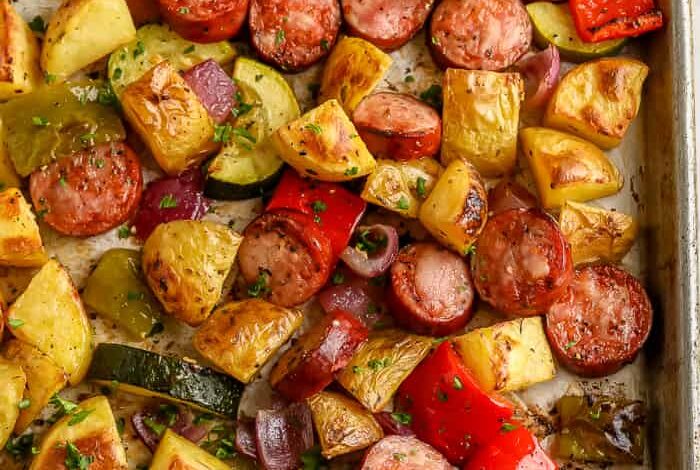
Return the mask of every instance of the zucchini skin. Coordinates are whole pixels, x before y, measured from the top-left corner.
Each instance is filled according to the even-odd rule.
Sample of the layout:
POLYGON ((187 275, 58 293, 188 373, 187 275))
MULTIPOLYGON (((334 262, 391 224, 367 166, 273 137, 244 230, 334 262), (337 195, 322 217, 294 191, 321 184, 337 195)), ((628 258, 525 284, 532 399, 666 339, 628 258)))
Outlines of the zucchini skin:
POLYGON ((220 415, 236 418, 244 385, 236 379, 208 368, 188 363, 178 358, 165 356, 149 351, 120 344, 102 343, 96 347, 88 375, 89 380, 106 381, 114 381, 144 389, 145 394, 151 392, 176 401, 186 402, 211 411, 220 415))
POLYGON ((271 195, 274 189, 281 178, 285 167, 284 162, 281 162, 279 169, 272 174, 258 181, 247 184, 242 184, 226 181, 225 178, 212 175, 209 175, 205 184, 204 193, 206 197, 217 200, 232 200, 230 201, 244 200, 271 195))

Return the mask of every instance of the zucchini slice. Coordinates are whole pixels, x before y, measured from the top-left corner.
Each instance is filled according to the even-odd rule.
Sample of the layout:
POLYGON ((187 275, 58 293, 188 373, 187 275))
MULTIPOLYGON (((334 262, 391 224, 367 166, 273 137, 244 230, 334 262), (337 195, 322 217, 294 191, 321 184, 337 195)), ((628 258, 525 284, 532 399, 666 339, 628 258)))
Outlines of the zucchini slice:
POLYGON ((205 192, 208 197, 226 200, 240 200, 259 196, 276 184, 280 176, 284 164, 273 146, 269 137, 278 128, 297 118, 300 112, 294 93, 282 75, 267 66, 248 58, 241 57, 237 60, 234 68, 233 77, 239 89, 240 97, 239 110, 242 114, 237 118, 232 138, 209 164, 207 169, 208 175, 205 192))
POLYGON ((222 416, 236 418, 240 399, 244 388, 242 383, 222 373, 186 362, 178 358, 160 355, 152 352, 120 344, 102 343, 96 348, 91 366, 88 372, 88 378, 98 383, 108 385, 115 382, 119 382, 119 390, 141 396, 154 397, 188 405, 201 411, 212 412, 222 416))

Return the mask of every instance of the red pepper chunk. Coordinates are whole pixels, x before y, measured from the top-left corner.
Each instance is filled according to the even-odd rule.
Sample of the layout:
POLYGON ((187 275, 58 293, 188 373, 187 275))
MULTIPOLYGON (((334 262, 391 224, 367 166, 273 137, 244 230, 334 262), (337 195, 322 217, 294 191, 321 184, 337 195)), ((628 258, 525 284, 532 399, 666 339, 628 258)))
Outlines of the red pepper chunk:
POLYGON ((285 209, 297 211, 312 216, 314 221, 330 240, 334 257, 337 260, 341 253, 348 244, 357 224, 366 210, 366 202, 359 197, 338 184, 304 179, 293 170, 287 168, 266 210, 285 209))
POLYGON ((535 436, 519 423, 507 423, 496 437, 487 445, 478 449, 463 468, 463 470, 557 470, 558 466, 543 450, 535 436))
POLYGON ((606 40, 637 36, 647 32, 661 28, 663 24, 663 17, 661 12, 655 5, 654 0, 570 0, 570 8, 578 34, 585 42, 598 42, 606 40))
POLYGON ((441 452, 452 464, 461 465, 480 447, 488 444, 500 433, 503 426, 513 415, 513 405, 498 397, 489 394, 481 389, 463 364, 449 341, 445 341, 426 359, 422 362, 402 384, 397 395, 397 405, 403 411, 410 413, 412 417, 411 426, 418 438, 431 445, 441 452))

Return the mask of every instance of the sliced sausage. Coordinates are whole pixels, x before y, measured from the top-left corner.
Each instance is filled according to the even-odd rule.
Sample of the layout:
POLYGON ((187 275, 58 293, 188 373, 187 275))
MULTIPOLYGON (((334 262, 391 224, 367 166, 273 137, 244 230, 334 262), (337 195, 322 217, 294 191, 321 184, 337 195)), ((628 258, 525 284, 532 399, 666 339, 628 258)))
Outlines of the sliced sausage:
POLYGON ((211 116, 217 123, 221 124, 228 119, 235 104, 235 98, 237 89, 232 80, 217 62, 212 59, 209 59, 191 68, 182 75, 185 80, 198 97, 211 116))
POLYGON ((525 188, 514 180, 510 178, 503 178, 498 184, 489 191, 488 202, 489 213, 492 215, 512 209, 526 209, 535 208, 539 205, 535 196, 525 188))
POLYGON ((34 172, 31 176, 29 186, 34 208, 47 224, 62 234, 81 237, 91 236, 105 232, 121 224, 131 217, 137 208, 141 195, 143 185, 140 161, 135 153, 126 145, 122 143, 100 145, 74 154, 70 157, 62 159, 34 172))
POLYGON ((168 24, 181 36, 191 41, 201 43, 208 43, 226 40, 236 35, 243 24, 248 10, 249 0, 158 0, 161 12, 168 24))
POLYGON ((280 306, 289 307, 303 303, 315 294, 325 283, 329 276, 332 265, 332 255, 331 242, 310 216, 292 211, 279 210, 262 214, 245 229, 244 238, 238 253, 238 257, 241 274, 248 285, 257 285, 260 296, 280 306))
POLYGON ((511 65, 529 49, 532 37, 532 29, 528 15, 520 0, 443 0, 437 7, 431 19, 429 42, 432 54, 437 63, 444 67, 491 70, 501 70, 511 65))
POLYGON ((404 436, 387 436, 372 446, 367 453, 361 466, 361 470, 449 470, 453 468, 442 454, 429 445, 414 437, 404 436))
POLYGON ((474 295, 474 288, 469 269, 465 261, 456 254, 434 243, 417 243, 403 248, 391 268, 391 287, 388 296, 390 310, 399 324, 418 333, 438 336, 449 335, 462 327, 470 320, 474 295))
POLYGON ((358 106, 353 114, 353 120, 360 136, 372 154, 378 158, 391 158, 399 160, 407 160, 436 154, 440 148, 442 127, 440 115, 433 108, 411 96, 404 94, 384 92, 371 95, 365 98, 358 106))
POLYGON ((345 367, 358 347, 367 339, 368 330, 356 316, 343 311, 336 311, 328 314, 307 332, 288 350, 282 356, 271 372, 269 381, 275 389, 288 399, 294 401, 301 401, 321 391, 333 381, 334 374, 345 367))
POLYGON ((649 298, 639 281, 622 269, 611 265, 586 266, 577 270, 573 281, 562 297, 549 308, 546 317, 546 331, 551 346, 561 363, 574 372, 587 377, 598 377, 611 374, 633 360, 648 337, 652 323, 652 308, 649 298))
POLYGON ((252 0, 249 21, 252 45, 263 60, 291 72, 300 71, 314 64, 329 52, 336 40, 341 22, 341 12, 338 0, 252 0))
POLYGON ((342 0, 342 7, 343 15, 351 35, 360 37, 385 50, 389 51, 399 48, 411 39, 423 26, 431 10, 435 0, 342 0))
POLYGON ((544 313, 551 304, 564 294, 573 277, 573 266, 569 246, 557 225, 550 216, 536 209, 513 209, 497 214, 488 220, 476 244, 476 248, 472 261, 472 274, 477 291, 481 298, 503 313, 519 316, 530 316, 544 313))

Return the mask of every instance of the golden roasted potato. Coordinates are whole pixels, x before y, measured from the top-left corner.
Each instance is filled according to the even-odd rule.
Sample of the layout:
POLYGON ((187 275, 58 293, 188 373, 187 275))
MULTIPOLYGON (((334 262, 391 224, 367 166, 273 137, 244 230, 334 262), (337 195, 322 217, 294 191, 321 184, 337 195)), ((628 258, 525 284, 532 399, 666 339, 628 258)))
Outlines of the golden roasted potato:
POLYGON ((71 385, 75 385, 82 381, 92 358, 92 329, 84 310, 78 293, 69 275, 57 261, 50 259, 34 277, 26 289, 10 308, 7 317, 7 323, 12 334, 17 338, 34 346, 49 357, 68 374, 71 385))
POLYGON ((451 162, 440 177, 426 200, 420 208, 419 219, 424 226, 440 243, 461 253, 465 253, 471 246, 478 236, 486 222, 488 212, 487 205, 487 195, 482 179, 472 165, 463 160, 458 159, 451 162))
POLYGON ((189 168, 198 165, 210 154, 217 150, 218 144, 214 141, 215 129, 214 122, 196 94, 167 60, 154 67, 142 77, 128 86, 121 96, 121 102, 125 116, 149 148, 160 167, 169 175, 176 175, 189 168))
POLYGON ((496 177, 510 172, 516 164, 516 149, 520 107, 524 94, 524 85, 520 74, 473 70, 449 69, 445 72, 443 94, 443 129, 441 159, 443 164, 447 165, 455 159, 467 159, 484 177, 496 177))
POLYGON ((223 284, 235 259, 242 237, 223 225, 203 221, 180 220, 159 225, 147 239, 143 248, 142 264, 147 282, 163 306, 165 312, 192 326, 197 326, 206 320, 221 296, 223 284))
POLYGON ((367 178, 361 197, 366 201, 380 206, 409 218, 417 218, 420 207, 432 190, 443 169, 437 161, 428 157, 407 161, 399 161, 384 159, 378 160, 376 169, 367 178))
POLYGON ((133 40, 137 33, 125 0, 63 0, 62 4, 50 19, 44 40, 41 57, 41 64, 46 73, 61 81, 101 58, 106 56, 119 47, 133 40))
POLYGON ((2 384, 2 397, 0 400, 0 448, 4 449, 5 445, 12 433, 20 411, 20 403, 23 399, 23 395, 26 382, 26 376, 20 365, 9 362, 5 360, 0 360, 0 384, 2 384))
POLYGON ((300 174, 324 181, 347 181, 364 176, 375 170, 376 162, 357 133, 353 124, 336 99, 330 99, 287 125, 279 128, 272 136, 273 142, 282 159, 296 169, 300 174))
POLYGON ((0 265, 23 267, 34 267, 43 265, 47 260, 46 255, 34 214, 18 188, 10 188, 0 192, 0 265))
POLYGON ((187 439, 179 435, 167 428, 153 456, 153 459, 148 470, 231 470, 231 467, 187 439))
POLYGON ((432 338, 409 334, 399 330, 381 330, 372 333, 367 341, 353 356, 350 362, 337 376, 337 381, 361 403, 372 412, 378 412, 385 408, 391 401, 394 394, 403 381, 428 354, 433 343, 432 338))
POLYGON ((42 440, 39 452, 32 462, 29 470, 54 470, 58 468, 64 468, 64 463, 71 454, 75 460, 79 459, 78 454, 93 459, 90 467, 114 470, 126 470, 128 466, 125 453, 110 405, 106 397, 102 396, 95 396, 79 403, 76 409, 59 420, 50 428, 42 440))
POLYGON ((359 450, 367 447, 383 438, 384 434, 381 428, 371 413, 366 410, 357 402, 338 393, 324 391, 310 397, 307 401, 311 409, 313 420, 321 445, 323 456, 328 459, 359 450))
POLYGON ((504 322, 485 328, 473 330, 455 339, 456 349, 478 382, 485 390, 502 392, 522 389, 537 383, 549 380, 556 374, 556 368, 544 330, 541 317, 529 317, 504 322))
POLYGON ((559 224, 563 234, 571 246, 571 254, 575 264, 589 263, 598 261, 613 262, 619 262, 628 253, 634 242, 638 228, 637 222, 632 216, 616 211, 611 211, 589 205, 568 201, 562 206, 559 218, 559 224))
POLYGON ((545 126, 573 133, 590 141, 604 149, 609 149, 619 145, 631 122, 636 116, 640 106, 642 87, 648 73, 648 67, 642 62, 626 57, 610 57, 584 63, 571 70, 563 77, 549 103, 543 121, 545 126))
POLYGON ((392 64, 391 57, 369 42, 360 38, 344 37, 334 47, 324 67, 318 101, 322 103, 330 99, 337 99, 348 115, 352 113, 362 99, 369 94, 376 87, 392 64))
POLYGON ((24 432, 41 413, 43 409, 49 402, 52 396, 60 391, 66 386, 68 378, 64 370, 60 367, 48 356, 33 346, 17 339, 11 339, 4 344, 2 351, 2 356, 9 361, 21 367, 26 376, 26 389, 23 397, 29 401, 28 406, 20 410, 14 429, 14 434, 18 435, 24 432))
MULTIPOLYGON (((0 2, 0 100, 8 100, 25 93, 30 93, 41 84, 42 76, 39 66, 40 49, 37 39, 29 27, 14 9, 12 2, 0 2)), ((0 183, 2 179, 0 174, 0 183)))
POLYGON ((194 336, 194 346, 201 355, 230 375, 247 384, 263 366, 302 324, 303 318, 301 311, 280 307, 260 299, 248 299, 241 301, 228 303, 216 309, 194 336))
POLYGON ((598 147, 578 137, 551 129, 532 127, 521 130, 520 137, 523 152, 527 157, 536 185, 540 201, 546 209, 559 208, 567 200, 582 202, 615 194, 621 189, 623 183, 619 171, 606 155, 598 147))

